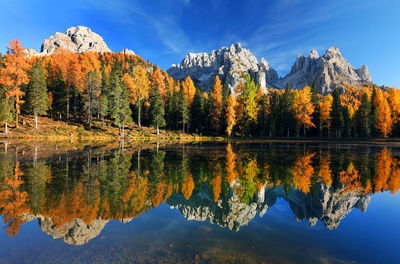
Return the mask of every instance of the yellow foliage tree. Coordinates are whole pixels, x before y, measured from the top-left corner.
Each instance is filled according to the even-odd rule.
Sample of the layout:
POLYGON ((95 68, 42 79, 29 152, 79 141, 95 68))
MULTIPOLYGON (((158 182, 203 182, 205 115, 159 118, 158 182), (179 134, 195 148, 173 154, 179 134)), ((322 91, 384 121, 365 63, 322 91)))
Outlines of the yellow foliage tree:
POLYGON ((137 104, 138 108, 138 125, 141 126, 141 104, 142 100, 148 97, 149 93, 149 85, 150 85, 146 69, 140 65, 135 68, 133 78, 133 85, 130 87, 128 87, 129 91, 129 98, 131 103, 133 104, 137 104))
POLYGON ((376 125, 376 128, 381 132, 384 137, 386 137, 391 133, 392 127, 392 121, 391 110, 388 102, 386 98, 383 97, 380 102, 378 106, 378 121, 376 125))
POLYGON ((192 80, 190 76, 186 76, 188 77, 182 83, 182 85, 183 91, 188 103, 189 108, 190 107, 193 101, 196 90, 196 89, 192 80))
POLYGON ((227 101, 226 110, 226 124, 227 122, 226 132, 228 136, 231 136, 232 130, 234 126, 236 123, 235 109, 236 105, 236 100, 235 98, 231 93, 228 97, 227 101))
POLYGON ((311 101, 311 93, 310 88, 309 86, 305 86, 302 90, 298 91, 296 91, 294 98, 293 110, 294 110, 298 128, 296 133, 300 133, 298 131, 301 125, 303 125, 304 130, 304 134, 305 136, 306 128, 311 127, 315 127, 311 120, 312 120, 312 116, 311 116, 314 111, 314 107, 311 101))
POLYGON ((329 94, 325 96, 324 97, 322 102, 320 102, 321 115, 320 118, 321 124, 321 128, 325 128, 328 130, 328 134, 329 136, 330 121, 331 117, 330 116, 331 108, 333 99, 331 95, 329 94))
POLYGON ((209 115, 212 127, 215 128, 217 135, 221 127, 222 104, 222 87, 221 82, 218 76, 216 76, 214 85, 211 96, 212 96, 212 102, 210 108, 210 113, 209 115))

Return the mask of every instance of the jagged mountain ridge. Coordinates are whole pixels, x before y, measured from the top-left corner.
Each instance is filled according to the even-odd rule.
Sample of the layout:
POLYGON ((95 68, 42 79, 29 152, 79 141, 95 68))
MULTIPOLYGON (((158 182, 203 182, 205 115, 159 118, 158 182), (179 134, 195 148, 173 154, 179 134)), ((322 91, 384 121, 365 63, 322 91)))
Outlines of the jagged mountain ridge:
MULTIPOLYGON (((300 89, 307 85, 311 85, 314 80, 322 93, 332 92, 335 88, 342 88, 341 83, 343 82, 355 85, 371 82, 371 76, 366 65, 356 69, 352 67, 336 47, 330 47, 321 58, 316 51, 312 50, 308 57, 299 54, 289 73, 285 76, 279 78, 276 70, 269 65, 266 59, 262 58, 258 61, 256 57, 249 50, 242 47, 239 43, 206 53, 188 53, 179 65, 173 64, 167 72, 175 79, 182 80, 190 76, 197 86, 201 86, 207 90, 212 87, 214 80, 217 75, 230 86, 232 93, 235 94, 234 89, 243 79, 244 74, 250 74, 260 87, 284 89, 289 80, 293 89, 300 89)), ((69 27, 64 34, 57 32, 44 41, 39 52, 31 48, 26 49, 27 56, 40 56, 52 54, 58 47, 62 47, 71 52, 82 53, 90 51, 99 52, 111 52, 101 36, 84 26, 69 27)), ((120 52, 126 54, 135 54, 132 50, 124 49, 120 52)))
MULTIPOLYGON (((104 52, 111 52, 107 45, 101 36, 94 32, 88 27, 82 26, 77 26, 68 28, 65 33, 56 32, 54 35, 44 40, 41 46, 41 51, 39 52, 34 49, 30 48, 26 49, 26 52, 29 57, 34 56, 38 56, 49 55, 55 52, 57 48, 62 47, 70 52, 77 53, 82 53, 90 51, 103 53, 104 52)), ((131 50, 127 49, 123 49, 121 52, 125 54, 136 54, 131 50)))
POLYGON ((261 189, 258 193, 256 200, 248 204, 241 202, 235 192, 231 189, 229 196, 225 201, 219 200, 215 203, 212 198, 212 193, 202 191, 194 194, 187 200, 180 194, 176 194, 170 197, 167 202, 171 207, 178 209, 187 220, 206 221, 216 224, 223 227, 227 227, 231 230, 238 231, 241 227, 246 225, 259 213, 261 217, 266 213, 268 209, 275 204, 278 198, 283 198, 289 203, 290 207, 294 214, 297 221, 307 220, 310 225, 314 226, 320 219, 328 229, 333 230, 337 228, 343 218, 355 208, 365 212, 370 202, 370 195, 360 195, 358 191, 350 192, 341 192, 341 190, 334 191, 333 187, 328 187, 325 183, 321 182, 317 186, 315 193, 308 193, 306 194, 301 191, 292 189, 287 196, 284 187, 269 187, 261 189))
POLYGON ((234 94, 234 88, 239 82, 243 80, 242 76, 249 73, 261 87, 284 89, 289 80, 293 89, 302 89, 306 84, 311 85, 314 80, 322 93, 327 93, 332 91, 336 88, 342 88, 341 82, 357 85, 361 83, 371 83, 371 77, 367 67, 364 65, 357 69, 353 68, 341 54, 338 48, 332 47, 327 50, 324 55, 320 57, 314 49, 307 58, 300 53, 291 69, 291 70, 286 76, 279 78, 276 70, 270 67, 267 61, 262 57, 258 62, 256 57, 247 49, 242 48, 240 43, 232 44, 230 48, 226 47, 206 53, 188 53, 179 65, 174 65, 167 71, 173 78, 182 80, 189 75, 197 85, 202 86, 206 89, 211 88, 216 75, 220 76, 223 82, 227 82, 234 94))
POLYGON ((166 72, 175 79, 184 80, 187 76, 191 77, 197 86, 202 86, 206 89, 208 89, 212 86, 216 75, 222 77, 222 81, 228 83, 233 93, 235 93, 233 89, 243 78, 241 77, 242 73, 249 73, 258 82, 260 86, 265 87, 267 83, 277 78, 277 72, 271 68, 265 59, 263 58, 258 62, 256 57, 247 49, 242 48, 241 43, 231 44, 230 48, 226 47, 206 53, 188 53, 179 65, 174 65, 166 72))

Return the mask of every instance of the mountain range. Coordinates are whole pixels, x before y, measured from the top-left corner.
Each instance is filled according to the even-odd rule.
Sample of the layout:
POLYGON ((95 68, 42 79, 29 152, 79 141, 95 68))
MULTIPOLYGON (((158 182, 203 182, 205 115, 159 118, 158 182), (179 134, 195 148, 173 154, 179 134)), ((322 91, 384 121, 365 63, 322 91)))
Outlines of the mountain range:
MULTIPOLYGON (((289 81, 293 89, 302 89, 306 84, 311 85, 315 81, 321 93, 326 94, 337 88, 343 90, 343 83, 354 85, 360 85, 364 83, 371 83, 371 76, 366 65, 355 68, 343 57, 339 49, 331 46, 321 57, 315 49, 307 56, 299 54, 289 73, 283 77, 279 77, 276 70, 271 67, 265 58, 257 59, 249 50, 242 47, 239 42, 230 46, 203 53, 188 53, 179 64, 173 64, 167 71, 169 75, 178 80, 183 80, 189 75, 196 85, 207 90, 213 86, 215 76, 219 76, 222 81, 227 83, 234 95, 234 89, 243 79, 244 75, 250 74, 260 87, 284 89, 289 81)), ((57 33, 43 41, 40 52, 30 48, 26 49, 27 56, 39 56, 52 54, 58 47, 62 47, 71 52, 82 53, 90 51, 99 52, 111 52, 101 36, 97 34, 87 27, 78 26, 67 29, 65 33, 57 33)), ((134 54, 133 50, 125 49, 121 53, 134 54)))
POLYGON ((240 43, 236 44, 206 53, 191 53, 187 54, 180 64, 171 66, 167 71, 173 78, 182 80, 189 75, 198 86, 202 86, 207 90, 212 87, 215 76, 219 76, 223 82, 226 82, 234 94, 234 87, 243 80, 243 75, 250 74, 260 87, 271 88, 284 89, 289 81, 292 89, 302 89, 306 84, 311 85, 315 81, 321 93, 325 94, 331 92, 336 88, 343 89, 343 83, 355 85, 359 85, 363 83, 371 83, 371 76, 366 65, 364 65, 357 69, 351 66, 347 60, 342 55, 339 49, 335 47, 330 47, 321 57, 316 50, 312 50, 307 57, 301 54, 298 55, 289 73, 283 77, 278 77, 277 71, 270 66, 266 60, 262 58, 258 61, 256 57, 247 49, 243 48, 240 43))

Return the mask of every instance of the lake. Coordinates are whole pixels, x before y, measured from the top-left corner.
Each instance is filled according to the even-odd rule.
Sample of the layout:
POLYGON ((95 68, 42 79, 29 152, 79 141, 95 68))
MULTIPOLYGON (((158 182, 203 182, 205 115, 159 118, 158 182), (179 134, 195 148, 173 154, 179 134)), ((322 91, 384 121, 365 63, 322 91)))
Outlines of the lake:
POLYGON ((395 144, 292 142, 232 142, 179 144, 115 145, 100 144, 66 149, 44 143, 2 143, 0 145, 0 209, 2 229, 0 235, 0 263, 400 263, 400 225, 400 146, 395 144))

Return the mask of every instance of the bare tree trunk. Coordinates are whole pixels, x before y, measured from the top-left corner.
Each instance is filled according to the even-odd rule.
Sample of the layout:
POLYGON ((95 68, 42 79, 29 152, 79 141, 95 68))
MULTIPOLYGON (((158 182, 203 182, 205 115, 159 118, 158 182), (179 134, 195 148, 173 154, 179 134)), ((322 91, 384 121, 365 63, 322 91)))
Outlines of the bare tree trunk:
POLYGON ((69 94, 67 94, 67 109, 66 118, 69 119, 70 105, 69 94))
POLYGON ((38 147, 35 143, 34 152, 34 163, 38 162, 37 161, 37 157, 38 147))
POLYGON ((140 148, 138 151, 137 162, 138 162, 137 166, 138 170, 138 175, 140 172, 140 150, 141 152, 140 148))
POLYGON ((34 114, 35 124, 35 130, 39 129, 38 128, 38 118, 37 113, 34 114))
POLYGON ((159 135, 159 125, 157 123, 157 135, 159 135))
POLYGON ((4 134, 7 135, 8 133, 8 123, 9 122, 5 121, 5 129, 4 134))
POLYGON ((16 111, 16 129, 20 128, 19 127, 18 118, 18 111, 16 111))
POLYGON ((138 126, 141 127, 141 104, 139 99, 138 105, 139 103, 138 108, 138 126))
POLYGON ((124 139, 124 129, 125 125, 123 121, 122 128, 122 136, 124 139))

